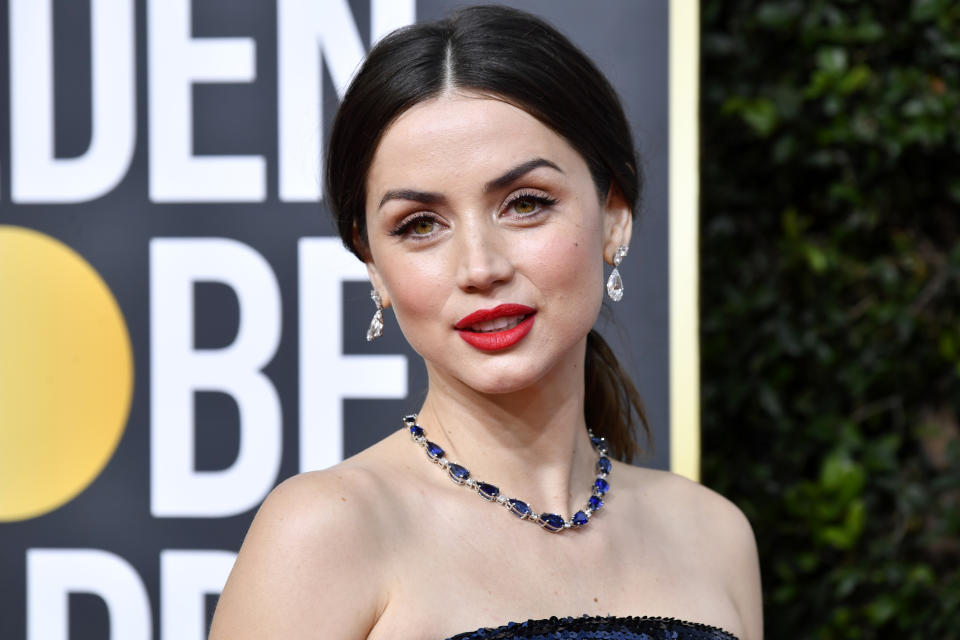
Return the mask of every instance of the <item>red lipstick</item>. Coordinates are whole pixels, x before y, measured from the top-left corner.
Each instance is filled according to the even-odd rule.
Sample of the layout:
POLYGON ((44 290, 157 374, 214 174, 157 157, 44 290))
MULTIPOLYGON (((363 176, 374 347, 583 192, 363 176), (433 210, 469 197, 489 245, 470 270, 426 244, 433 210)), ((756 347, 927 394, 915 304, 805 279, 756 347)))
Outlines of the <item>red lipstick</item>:
POLYGON ((485 351, 495 351, 505 349, 517 343, 527 335, 533 326, 536 310, 528 306, 510 303, 499 305, 492 309, 482 309, 474 312, 458 321, 454 326, 461 338, 473 347, 485 351), (469 329, 474 325, 504 317, 515 317, 522 316, 523 320, 511 328, 500 330, 479 332, 469 329))

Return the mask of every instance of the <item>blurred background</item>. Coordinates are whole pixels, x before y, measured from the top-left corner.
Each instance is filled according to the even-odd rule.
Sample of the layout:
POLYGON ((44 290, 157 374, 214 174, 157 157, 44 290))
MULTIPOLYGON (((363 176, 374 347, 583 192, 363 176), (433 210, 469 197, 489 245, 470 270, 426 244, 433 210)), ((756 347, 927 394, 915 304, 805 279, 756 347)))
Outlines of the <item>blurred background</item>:
POLYGON ((960 3, 951 0, 855 1, 829 0, 704 0, 701 5, 701 315, 703 482, 734 500, 751 518, 758 540, 763 573, 767 638, 960 638, 960 139, 960 3))

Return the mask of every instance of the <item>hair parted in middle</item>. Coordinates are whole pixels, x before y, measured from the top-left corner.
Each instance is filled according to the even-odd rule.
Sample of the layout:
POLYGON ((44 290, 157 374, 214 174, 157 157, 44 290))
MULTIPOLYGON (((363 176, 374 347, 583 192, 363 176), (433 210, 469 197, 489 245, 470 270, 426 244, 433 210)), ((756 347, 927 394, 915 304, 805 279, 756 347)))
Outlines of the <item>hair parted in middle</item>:
POLYGON ((549 24, 530 14, 503 6, 475 6, 457 11, 443 21, 411 25, 394 31, 374 46, 347 91, 333 124, 326 161, 326 194, 344 244, 363 261, 365 248, 354 245, 354 228, 363 244, 366 238, 365 203, 367 174, 380 138, 395 118, 414 105, 449 91, 463 90, 501 99, 529 113, 567 140, 586 161, 601 198, 614 183, 634 213, 643 188, 630 128, 616 92, 595 65, 579 49, 549 24))

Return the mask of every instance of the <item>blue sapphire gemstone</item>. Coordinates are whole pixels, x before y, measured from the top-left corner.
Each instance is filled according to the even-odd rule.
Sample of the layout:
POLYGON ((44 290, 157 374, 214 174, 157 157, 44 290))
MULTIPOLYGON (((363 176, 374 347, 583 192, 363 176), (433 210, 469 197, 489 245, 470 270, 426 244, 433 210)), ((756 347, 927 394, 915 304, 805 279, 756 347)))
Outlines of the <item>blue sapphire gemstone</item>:
POLYGON ((516 499, 509 499, 508 502, 513 513, 517 516, 522 518, 529 515, 531 511, 530 507, 523 501, 516 499))
POLYGON ((601 495, 602 495, 609 491, 609 484, 605 479, 601 478, 597 478, 594 484, 594 489, 601 495))
POLYGON ((448 463, 447 469, 451 479, 460 484, 467 480, 470 476, 470 472, 462 466, 454 463, 448 463))
POLYGON ((444 456, 444 450, 440 447, 430 441, 426 441, 426 449, 428 456, 434 459, 438 459, 444 456))
POLYGON ((572 518, 572 522, 573 526, 579 527, 585 525, 589 520, 587 515, 582 511, 577 511, 572 518))
POLYGON ((589 508, 593 511, 599 510, 604 504, 602 500, 599 496, 594 495, 589 497, 588 504, 589 508))
POLYGON ((595 449, 605 454, 607 451, 607 442, 605 438, 599 436, 595 436, 590 439, 595 449))
POLYGON ((422 428, 417 425, 412 425, 409 429, 412 436, 416 438, 424 437, 424 432, 422 428))
POLYGON ((564 521, 560 515, 546 513, 544 514, 540 514, 538 522, 545 530, 552 532, 556 532, 563 529, 564 521))
POLYGON ((606 457, 600 457, 597 463, 597 472, 607 474, 611 472, 611 464, 610 460, 606 457))
POLYGON ((488 500, 495 500, 499 495, 499 488, 491 484, 484 482, 478 482, 476 486, 480 496, 488 500))

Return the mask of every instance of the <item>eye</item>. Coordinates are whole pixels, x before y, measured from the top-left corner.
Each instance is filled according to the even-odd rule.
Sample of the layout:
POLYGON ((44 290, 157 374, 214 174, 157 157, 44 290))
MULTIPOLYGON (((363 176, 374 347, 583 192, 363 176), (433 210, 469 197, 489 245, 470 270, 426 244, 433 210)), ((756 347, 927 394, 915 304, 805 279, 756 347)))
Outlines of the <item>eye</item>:
POLYGON ((504 208, 507 214, 516 216, 520 218, 527 218, 535 216, 540 213, 546 208, 556 204, 557 200, 542 192, 525 190, 514 194, 509 198, 504 208))
POLYGON ((415 235, 427 235, 432 232, 436 224, 433 220, 426 218, 420 218, 413 221, 408 225, 408 229, 415 235))
POLYGON ((429 237, 437 231, 440 223, 432 216, 421 214, 404 220, 399 223, 395 229, 391 231, 391 235, 396 236, 418 239, 429 237))
POLYGON ((537 202, 532 198, 526 196, 515 199, 512 206, 515 212, 524 215, 532 213, 537 208, 537 202))

